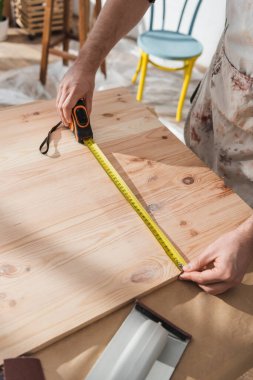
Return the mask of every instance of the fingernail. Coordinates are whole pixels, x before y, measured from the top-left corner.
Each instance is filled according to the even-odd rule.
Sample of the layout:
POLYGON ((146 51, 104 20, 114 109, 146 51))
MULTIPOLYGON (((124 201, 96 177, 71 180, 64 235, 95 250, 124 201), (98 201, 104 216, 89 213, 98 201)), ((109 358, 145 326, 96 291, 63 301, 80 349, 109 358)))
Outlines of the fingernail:
POLYGON ((193 269, 192 268, 192 264, 190 263, 186 264, 188 265, 183 266, 183 270, 185 271, 193 269))

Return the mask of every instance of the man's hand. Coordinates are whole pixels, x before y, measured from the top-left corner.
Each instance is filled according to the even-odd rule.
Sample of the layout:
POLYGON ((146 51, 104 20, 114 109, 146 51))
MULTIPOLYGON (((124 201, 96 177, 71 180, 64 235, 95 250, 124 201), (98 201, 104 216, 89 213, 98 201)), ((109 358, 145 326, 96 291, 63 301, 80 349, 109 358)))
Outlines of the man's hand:
POLYGON ((240 284, 247 269, 253 257, 253 246, 252 223, 249 219, 245 225, 242 225, 237 229, 222 236, 208 247, 202 254, 183 268, 184 272, 180 275, 180 279, 185 280, 189 280, 195 282, 206 292, 214 295, 221 294, 230 288, 240 284))
POLYGON ((63 123, 67 126, 71 121, 71 110, 80 98, 85 98, 88 113, 91 112, 93 92, 96 72, 106 56, 115 44, 135 26, 143 16, 150 4, 147 0, 107 0, 94 26, 81 50, 77 59, 74 64, 65 75, 60 85, 57 98, 57 108, 63 123))
POLYGON ((67 126, 71 123, 71 112, 73 108, 77 102, 80 98, 84 98, 85 100, 88 113, 90 114, 92 106, 92 100, 94 88, 95 78, 95 72, 89 71, 87 69, 84 62, 80 62, 77 58, 77 60, 73 65, 68 71, 60 83, 56 104, 60 117, 64 125, 67 126))

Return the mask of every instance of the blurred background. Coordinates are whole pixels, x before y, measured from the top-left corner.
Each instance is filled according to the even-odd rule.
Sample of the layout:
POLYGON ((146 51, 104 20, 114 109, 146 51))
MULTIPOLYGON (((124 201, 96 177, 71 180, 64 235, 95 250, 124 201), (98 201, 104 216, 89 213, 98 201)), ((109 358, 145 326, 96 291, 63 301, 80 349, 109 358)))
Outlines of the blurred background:
MULTIPOLYGON (((56 97, 58 85, 72 61, 66 62, 62 56, 48 53, 48 65, 46 69, 46 79, 43 85, 40 80, 42 53, 42 48, 45 43, 45 34, 50 26, 50 41, 56 40, 56 44, 52 49, 61 48, 62 41, 57 44, 66 28, 66 13, 68 14, 69 30, 77 37, 69 42, 69 53, 74 56, 78 53, 80 45, 78 36, 80 32, 80 25, 79 21, 80 7, 79 0, 70 1, 64 0, 45 0, 0 0, 0 107, 21 104, 40 99, 51 99, 56 97), (53 7, 51 25, 45 15, 48 6, 53 7)), ((203 0, 198 11, 192 32, 191 37, 199 42, 203 48, 202 54, 197 59, 194 66, 182 111, 182 117, 179 123, 175 118, 184 77, 182 71, 169 72, 160 70, 149 63, 142 99, 158 116, 164 124, 170 128, 179 138, 183 139, 183 127, 190 105, 190 97, 196 86, 203 76, 209 65, 224 27, 226 0, 203 0)), ((149 30, 151 10, 149 10, 139 24, 124 38, 116 45, 106 59, 106 77, 99 69, 96 79, 96 90, 102 90, 113 87, 126 86, 136 96, 138 89, 138 79, 134 85, 131 81, 134 74, 140 55, 140 45, 137 38, 149 30)), ((153 24, 153 29, 161 29, 161 20, 164 24, 162 29, 171 30, 176 30, 179 19, 185 4, 185 0, 166 0, 166 13, 163 17, 163 10, 164 0, 156 0, 153 24)), ((179 33, 187 35, 189 26, 198 2, 193 0, 186 3, 179 33)), ((105 1, 100 4, 95 0, 90 0, 88 5, 85 9, 88 14, 85 19, 88 34, 91 29, 100 10, 95 7, 104 5, 105 1)), ((155 56, 151 59, 159 66, 178 67, 183 63, 155 56)))

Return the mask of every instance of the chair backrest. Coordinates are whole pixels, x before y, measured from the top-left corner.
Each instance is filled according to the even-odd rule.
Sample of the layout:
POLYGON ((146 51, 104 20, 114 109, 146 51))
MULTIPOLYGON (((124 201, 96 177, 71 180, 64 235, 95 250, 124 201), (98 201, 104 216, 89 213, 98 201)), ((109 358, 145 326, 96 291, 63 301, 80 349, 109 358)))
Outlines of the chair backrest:
MULTIPOLYGON (((197 1, 195 0, 195 4, 192 7, 191 17, 187 34, 191 35, 201 4, 203 0, 199 0, 197 1)), ((177 25, 176 32, 180 32, 180 29, 182 25, 184 19, 187 13, 187 16, 189 16, 189 12, 187 12, 186 11, 188 7, 192 5, 193 1, 189 0, 184 0, 182 8, 180 13, 179 20, 177 25)), ((165 26, 166 18, 167 8, 169 8, 169 4, 168 3, 173 0, 161 0, 162 2, 162 25, 160 29, 161 30, 165 30, 165 26)), ((154 25, 155 9, 156 5, 152 3, 151 9, 150 26, 150 30, 154 30, 154 25)), ((157 4, 158 2, 160 0, 157 0, 157 4)))

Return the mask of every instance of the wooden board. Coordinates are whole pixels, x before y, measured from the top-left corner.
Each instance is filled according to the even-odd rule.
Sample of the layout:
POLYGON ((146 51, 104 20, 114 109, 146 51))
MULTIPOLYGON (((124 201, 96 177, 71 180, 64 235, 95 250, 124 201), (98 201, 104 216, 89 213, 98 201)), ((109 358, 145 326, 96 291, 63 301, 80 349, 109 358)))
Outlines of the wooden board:
MULTIPOLYGON (((1 159, 0 218, 1 231, 0 242, 0 363, 6 357, 15 356, 42 346, 103 316, 133 299, 175 278, 178 272, 149 232, 104 173, 87 149, 76 143, 69 130, 60 130, 53 140, 49 158, 41 155, 37 149, 48 131, 58 120, 54 101, 37 103, 1 111, 0 150, 1 159)), ((92 121, 96 140, 146 207, 150 210, 163 229, 168 233, 188 258, 194 257, 209 243, 220 234, 236 226, 251 214, 251 209, 235 195, 183 145, 167 131, 144 106, 136 103, 126 90, 118 89, 96 94, 92 121)))

